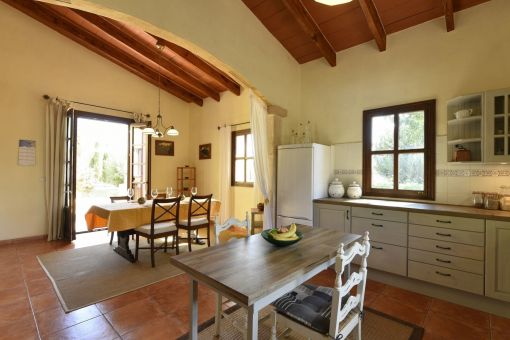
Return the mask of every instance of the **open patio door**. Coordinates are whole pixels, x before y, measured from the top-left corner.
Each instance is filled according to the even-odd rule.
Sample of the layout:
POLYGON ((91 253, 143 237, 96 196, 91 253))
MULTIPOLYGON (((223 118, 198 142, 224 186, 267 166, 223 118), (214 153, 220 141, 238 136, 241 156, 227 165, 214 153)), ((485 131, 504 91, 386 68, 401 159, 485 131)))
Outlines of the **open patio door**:
POLYGON ((65 171, 64 188, 65 192, 64 199, 64 238, 70 242, 76 239, 76 230, 75 225, 76 217, 74 212, 76 197, 75 191, 76 183, 74 170, 76 161, 75 157, 76 137, 75 130, 76 132, 76 119, 74 109, 70 109, 67 113, 66 147, 65 171))

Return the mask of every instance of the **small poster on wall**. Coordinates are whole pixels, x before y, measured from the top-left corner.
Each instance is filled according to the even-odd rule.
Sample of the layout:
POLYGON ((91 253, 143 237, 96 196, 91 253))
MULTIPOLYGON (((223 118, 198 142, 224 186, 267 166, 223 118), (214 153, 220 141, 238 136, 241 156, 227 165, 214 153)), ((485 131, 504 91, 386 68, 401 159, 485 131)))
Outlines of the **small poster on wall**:
POLYGON ((156 150, 155 154, 158 155, 170 156, 174 156, 174 142, 172 141, 155 141, 156 150))
POLYGON ((24 140, 19 140, 19 152, 18 165, 21 166, 35 166, 36 164, 36 141, 24 140))
POLYGON ((200 160, 205 159, 211 159, 211 144, 202 144, 204 145, 199 145, 199 158, 200 160))

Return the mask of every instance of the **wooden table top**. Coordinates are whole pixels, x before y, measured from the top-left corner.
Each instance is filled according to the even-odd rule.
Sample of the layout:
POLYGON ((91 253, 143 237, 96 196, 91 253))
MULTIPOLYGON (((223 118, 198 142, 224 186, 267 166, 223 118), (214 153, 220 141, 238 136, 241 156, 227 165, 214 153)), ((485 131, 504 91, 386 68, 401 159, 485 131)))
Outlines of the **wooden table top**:
POLYGON ((251 213, 254 214, 262 214, 265 212, 262 210, 257 209, 259 208, 251 208, 251 213))
POLYGON ((492 210, 488 210, 466 206, 428 203, 422 203, 376 199, 367 199, 331 198, 327 197, 325 198, 315 199, 313 203, 320 203, 336 205, 343 205, 357 207, 377 208, 382 209, 429 214, 474 218, 485 219, 489 220, 510 221, 510 211, 492 210))
POLYGON ((341 243, 347 246, 362 236, 331 230, 300 225, 297 230, 302 232, 304 236, 302 240, 295 244, 285 247, 278 247, 264 240, 260 234, 207 248, 175 256, 170 259, 171 263, 197 279, 237 299, 247 305, 251 305, 281 287, 326 262, 336 255, 341 243))

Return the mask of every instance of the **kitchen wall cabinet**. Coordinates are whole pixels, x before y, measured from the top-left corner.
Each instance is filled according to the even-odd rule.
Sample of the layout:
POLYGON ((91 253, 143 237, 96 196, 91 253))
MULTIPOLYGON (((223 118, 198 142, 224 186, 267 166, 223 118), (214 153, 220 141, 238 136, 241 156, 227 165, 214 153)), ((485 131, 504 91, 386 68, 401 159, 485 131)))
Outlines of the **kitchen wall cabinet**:
POLYGON ((506 162, 510 161, 510 92, 510 88, 486 92, 485 103, 486 101, 485 118, 485 162, 506 162))
POLYGON ((351 229, 350 224, 350 206, 343 206, 315 203, 313 216, 314 222, 314 226, 322 228, 335 230, 343 232, 350 232, 351 229))
POLYGON ((510 302, 510 222, 491 221, 487 221, 486 266, 485 289, 486 296, 505 301, 510 302))

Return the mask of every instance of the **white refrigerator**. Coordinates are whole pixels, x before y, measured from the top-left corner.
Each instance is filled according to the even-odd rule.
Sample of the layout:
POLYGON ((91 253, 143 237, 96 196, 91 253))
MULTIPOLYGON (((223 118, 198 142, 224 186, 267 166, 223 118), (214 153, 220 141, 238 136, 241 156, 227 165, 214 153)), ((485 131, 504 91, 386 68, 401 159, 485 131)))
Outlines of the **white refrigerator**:
POLYGON ((331 147, 319 144, 311 143, 313 144, 299 144, 278 146, 277 181, 277 227, 290 225, 292 223, 301 224, 313 226, 313 200, 319 198, 327 197, 331 173, 331 147))

